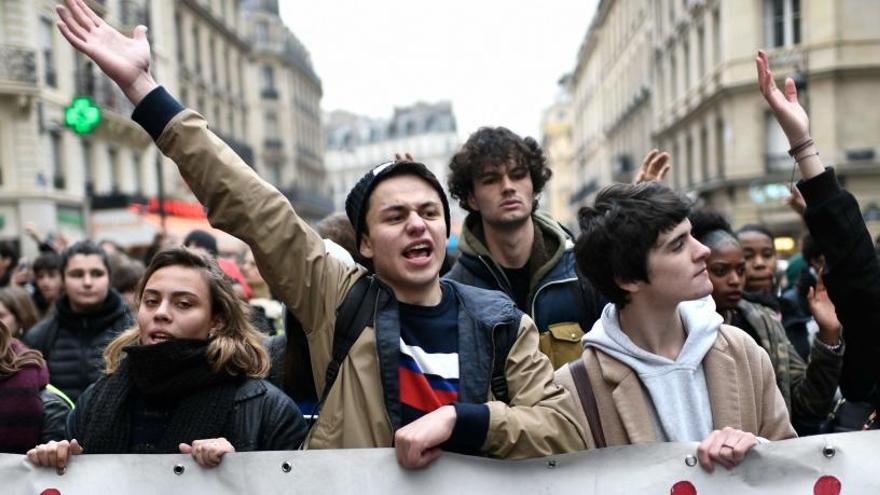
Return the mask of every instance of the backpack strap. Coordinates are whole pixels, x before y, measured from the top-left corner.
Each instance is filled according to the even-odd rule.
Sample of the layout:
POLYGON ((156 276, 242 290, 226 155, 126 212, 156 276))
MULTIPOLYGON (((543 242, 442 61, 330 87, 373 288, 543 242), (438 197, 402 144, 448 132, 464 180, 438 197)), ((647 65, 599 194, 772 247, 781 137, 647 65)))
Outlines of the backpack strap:
POLYGON ((326 369, 324 386, 319 403, 319 407, 327 397, 337 377, 342 362, 348 354, 351 348, 363 331, 372 321, 378 291, 378 287, 372 276, 364 276, 359 279, 349 291, 338 309, 335 325, 333 341, 332 358, 326 369))
POLYGON ((495 399, 503 402, 509 405, 510 399, 506 376, 506 361, 510 351, 516 339, 518 328, 514 325, 504 325, 493 337, 494 350, 493 357, 492 375, 490 382, 490 386, 492 394, 495 399))
POLYGON ((581 405, 588 421, 596 448, 603 448, 607 446, 602 427, 596 400, 590 380, 584 363, 583 358, 579 357, 569 363, 569 368, 580 399, 581 405))

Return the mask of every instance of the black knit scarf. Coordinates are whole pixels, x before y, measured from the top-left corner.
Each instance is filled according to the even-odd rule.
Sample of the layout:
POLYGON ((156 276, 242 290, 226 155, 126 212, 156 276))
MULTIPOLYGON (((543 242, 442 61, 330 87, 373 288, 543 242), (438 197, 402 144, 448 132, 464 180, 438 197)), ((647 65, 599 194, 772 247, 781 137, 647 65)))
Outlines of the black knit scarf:
POLYGON ((123 350, 128 354, 115 372, 100 379, 95 385, 92 397, 83 410, 77 410, 76 425, 78 439, 87 453, 178 453, 178 443, 190 443, 194 440, 227 436, 236 389, 243 378, 212 371, 206 360, 207 340, 173 339, 159 344, 130 346, 123 350), (143 403, 174 404, 169 423, 160 441, 145 451, 143 446, 131 445, 132 417, 130 396, 133 392, 140 394, 143 403))

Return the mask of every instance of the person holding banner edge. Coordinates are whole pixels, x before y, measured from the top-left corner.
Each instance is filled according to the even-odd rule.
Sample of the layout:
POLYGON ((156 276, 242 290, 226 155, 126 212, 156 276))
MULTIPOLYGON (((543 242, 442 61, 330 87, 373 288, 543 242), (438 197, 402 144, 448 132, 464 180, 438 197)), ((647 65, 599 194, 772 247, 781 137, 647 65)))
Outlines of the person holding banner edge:
MULTIPOLYGON (((340 364, 338 378, 327 390, 321 413, 305 444, 310 448, 395 447, 399 463, 406 468, 424 467, 440 455, 441 449, 506 458, 517 458, 583 449, 584 441, 574 419, 573 402, 566 391, 554 383, 551 363, 537 348, 538 335, 533 322, 499 294, 438 279, 450 226, 448 202, 436 178, 422 164, 405 161, 380 165, 363 178, 348 197, 346 209, 356 231, 359 252, 374 265, 376 275, 368 280, 376 289, 372 324, 365 326, 340 364), (507 402, 490 393, 497 339, 503 339, 513 334, 502 368, 507 402), (422 329, 418 322, 435 322, 422 329)), ((150 51, 144 26, 135 27, 133 39, 119 34, 79 0, 65 0, 66 7, 58 7, 60 31, 73 46, 94 60, 136 106, 133 118, 149 132, 163 152, 173 159, 198 199, 208 208, 210 223, 250 244, 259 268, 272 289, 300 320, 308 337, 312 369, 324 371, 333 358, 335 313, 358 281, 369 274, 363 267, 348 268, 326 255, 322 240, 295 212, 285 197, 264 181, 211 131, 202 116, 181 106, 149 75, 150 51)), ((325 389, 324 376, 316 372, 316 390, 325 389)))
POLYGON ((291 398, 261 378, 269 371, 269 356, 261 345, 262 336, 249 322, 245 308, 213 258, 182 248, 175 248, 160 252, 153 258, 137 290, 138 309, 136 326, 123 332, 108 345, 104 353, 106 373, 82 394, 67 419, 67 440, 42 444, 26 452, 33 464, 65 468, 71 454, 188 453, 203 467, 216 467, 227 452, 263 450, 292 450, 300 445, 306 433, 305 421, 291 398))

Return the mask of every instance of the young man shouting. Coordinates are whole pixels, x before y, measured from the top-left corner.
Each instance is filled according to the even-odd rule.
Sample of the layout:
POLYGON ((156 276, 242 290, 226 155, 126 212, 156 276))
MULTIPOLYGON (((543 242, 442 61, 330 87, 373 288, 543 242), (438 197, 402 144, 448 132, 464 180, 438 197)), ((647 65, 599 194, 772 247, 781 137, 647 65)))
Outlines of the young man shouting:
POLYGON ((706 264, 710 251, 692 237, 688 216, 690 205, 669 188, 655 181, 634 185, 612 185, 600 192, 593 207, 582 208, 578 215, 582 231, 575 249, 578 266, 596 287, 611 300, 590 332, 584 338, 585 349, 580 360, 557 370, 557 380, 581 399, 580 420, 591 447, 664 441, 700 441, 697 458, 708 471, 715 461, 729 468, 739 463, 760 437, 771 441, 795 436, 767 354, 744 331, 723 324, 709 296, 713 291, 706 264), (605 263, 592 262, 597 253, 604 254, 605 263), (586 376, 579 374, 575 368, 586 369, 586 376))
MULTIPOLYGON (((327 390, 319 418, 306 442, 311 448, 395 447, 400 465, 411 468, 424 467, 437 457, 442 449, 507 458, 526 457, 580 449, 585 444, 574 421, 573 404, 565 390, 554 384, 551 364, 537 349, 538 334, 531 320, 499 294, 438 279, 449 232, 449 207, 440 185, 424 165, 410 161, 380 165, 361 179, 346 200, 346 211, 355 228, 359 253, 375 267, 370 303, 372 320, 362 329, 340 365, 337 378, 327 390), (506 359, 499 363, 508 399, 500 402, 489 390, 500 390, 493 381, 495 341, 513 335, 506 359)), ((136 106, 133 117, 149 132, 163 152, 173 160, 199 200, 208 208, 210 224, 248 242, 272 292, 287 304, 302 325, 307 336, 317 391, 326 388, 324 371, 333 360, 337 308, 345 304, 358 280, 369 275, 363 267, 348 268, 325 253, 324 242, 295 212, 284 196, 263 180, 209 129, 203 117, 179 105, 149 74, 150 53, 145 26, 136 27, 133 39, 123 36, 90 10, 81 0, 65 0, 66 8, 59 6, 59 28, 70 43, 95 61, 136 106)))

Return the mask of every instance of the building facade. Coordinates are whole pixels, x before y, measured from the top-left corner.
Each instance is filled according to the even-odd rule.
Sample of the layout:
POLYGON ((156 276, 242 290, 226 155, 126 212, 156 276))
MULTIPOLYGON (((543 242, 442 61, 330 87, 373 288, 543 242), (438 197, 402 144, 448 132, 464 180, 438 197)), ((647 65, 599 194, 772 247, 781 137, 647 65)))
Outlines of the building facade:
MULTIPOLYGON (((325 119, 326 151, 326 166, 331 177, 333 201, 336 209, 342 211, 348 193, 360 178, 376 165, 393 160, 396 154, 410 153, 416 161, 422 162, 439 178, 445 189, 450 160, 459 147, 456 122, 450 102, 419 103, 409 106, 395 108, 393 116, 389 119, 379 119, 362 116, 343 111, 335 111, 328 114, 325 119)), ((462 212, 451 204, 453 211, 453 221, 461 221, 462 212)))
POLYGON ((787 155, 788 144, 757 88, 754 58, 759 47, 766 49, 780 85, 785 75, 794 75, 800 92, 800 100, 812 117, 811 128, 824 160, 835 166, 845 186, 856 195, 875 235, 880 227, 874 220, 880 212, 880 121, 869 104, 871 89, 880 84, 880 25, 868 19, 880 19, 880 3, 866 0, 844 0, 837 2, 790 0, 602 0, 580 49, 573 81, 575 116, 574 142, 581 183, 572 202, 590 201, 599 187, 614 181, 630 181, 643 156, 654 146, 672 152, 671 185, 700 199, 706 206, 727 214, 735 226, 755 222, 767 224, 776 234, 796 237, 802 230, 799 218, 782 204, 794 165, 787 155))
MULTIPOLYGON (((18 242, 24 254, 34 254, 37 246, 23 235, 23 225, 34 222, 44 233, 61 233, 73 241, 84 237, 109 238, 125 246, 149 244, 161 221, 156 213, 165 211, 164 225, 173 235, 178 222, 181 229, 207 225, 203 212, 179 205, 196 202, 173 163, 159 155, 149 136, 130 119, 133 108, 121 92, 92 63, 69 46, 57 30, 54 0, 0 0, 0 238, 18 242), (65 111, 76 96, 88 96, 101 111, 101 121, 90 133, 79 135, 65 125, 65 111)), ((138 23, 148 25, 153 58, 152 70, 157 80, 189 107, 205 115, 214 130, 265 178, 283 190, 303 182, 318 196, 302 207, 307 212, 314 202, 329 210, 329 197, 323 193, 323 157, 319 111, 321 87, 304 47, 298 43, 297 57, 280 55, 273 59, 284 85, 284 116, 292 121, 272 134, 291 155, 284 163, 285 175, 274 175, 267 147, 271 130, 263 126, 264 96, 259 92, 260 70, 269 56, 255 42, 254 12, 263 9, 266 18, 278 19, 277 6, 268 1, 212 0, 86 0, 89 5, 110 24, 129 34, 138 23)), ((284 26, 274 25, 283 40, 296 39, 284 26)), ((221 234, 221 243, 231 247, 235 240, 221 234)))
POLYGON ((545 187, 540 205, 552 215, 557 221, 572 229, 576 226, 577 211, 571 207, 570 202, 578 183, 575 166, 573 139, 573 108, 571 95, 570 76, 566 75, 559 80, 559 92, 555 102, 543 112, 541 129, 542 133, 542 146, 548 165, 554 174, 545 187))

